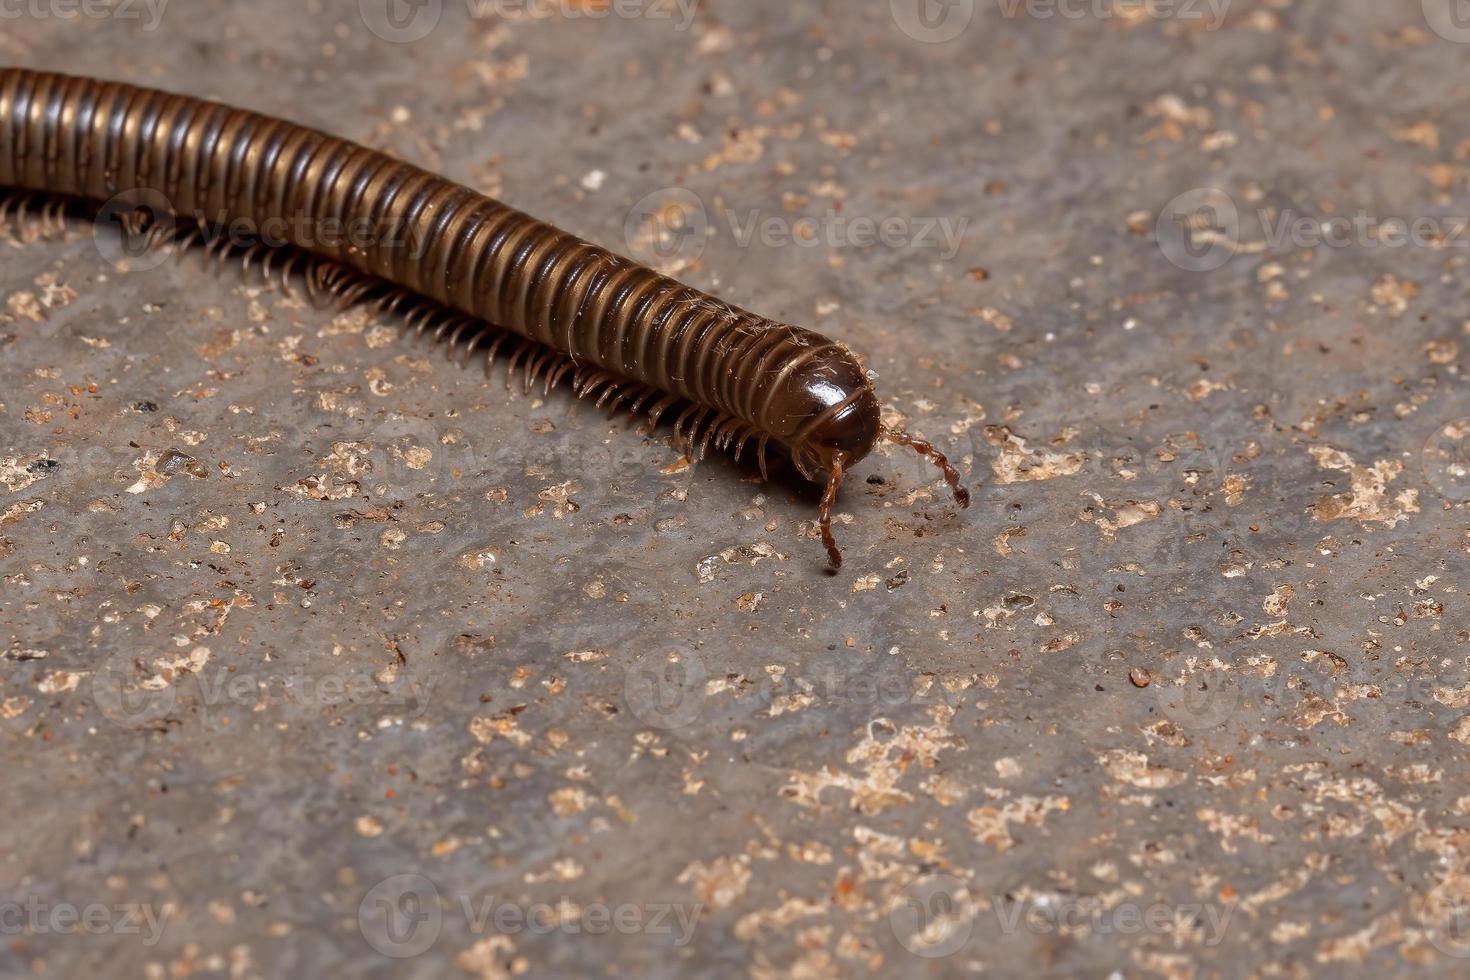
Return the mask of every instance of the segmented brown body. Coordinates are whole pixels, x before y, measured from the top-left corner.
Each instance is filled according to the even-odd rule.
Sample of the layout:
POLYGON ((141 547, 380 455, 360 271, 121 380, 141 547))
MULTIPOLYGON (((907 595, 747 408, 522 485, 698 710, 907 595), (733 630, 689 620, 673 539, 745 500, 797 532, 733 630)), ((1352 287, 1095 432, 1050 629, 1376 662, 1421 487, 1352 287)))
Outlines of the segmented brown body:
POLYGON ((878 399, 860 363, 845 346, 820 334, 751 314, 542 222, 487 196, 374 150, 297 125, 230 106, 120 83, 19 69, 0 70, 0 185, 103 202, 139 190, 161 196, 172 215, 263 224, 277 218, 285 243, 411 291, 464 315, 441 324, 438 335, 453 323, 450 343, 495 347, 506 330, 541 347, 527 348, 526 365, 552 382, 570 375, 580 394, 630 402, 655 416, 684 403, 678 425, 693 448, 773 441, 785 447, 803 475, 828 481, 821 514, 823 535, 834 565, 841 561, 830 531, 830 511, 845 468, 865 457, 883 435, 923 452, 942 468, 962 503, 969 503, 953 469, 928 443, 882 429, 878 399), (375 232, 366 238, 318 235, 313 230, 365 222, 375 232))

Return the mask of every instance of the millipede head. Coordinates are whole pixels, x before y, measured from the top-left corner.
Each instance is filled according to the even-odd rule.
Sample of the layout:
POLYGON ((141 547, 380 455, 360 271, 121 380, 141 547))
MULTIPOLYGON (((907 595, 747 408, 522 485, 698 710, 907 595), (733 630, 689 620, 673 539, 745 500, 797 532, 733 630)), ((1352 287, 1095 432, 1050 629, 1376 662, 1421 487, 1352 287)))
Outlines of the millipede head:
POLYGON ((781 432, 782 441, 792 448, 793 460, 798 470, 810 479, 820 480, 839 462, 847 468, 868 456, 882 435, 881 407, 868 378, 854 358, 844 349, 835 349, 813 360, 806 370, 788 375, 784 389, 779 390, 767 415, 775 420, 783 417, 803 420, 789 436, 781 432))

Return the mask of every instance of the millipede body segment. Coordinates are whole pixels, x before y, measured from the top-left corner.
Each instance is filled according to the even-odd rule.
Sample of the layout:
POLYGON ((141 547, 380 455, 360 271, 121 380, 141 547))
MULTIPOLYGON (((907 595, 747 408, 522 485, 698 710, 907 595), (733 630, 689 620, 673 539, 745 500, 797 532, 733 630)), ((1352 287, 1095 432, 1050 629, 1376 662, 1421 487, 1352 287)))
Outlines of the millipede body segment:
POLYGON ((820 334, 749 313, 522 213, 494 199, 375 150, 282 120, 217 103, 120 83, 21 69, 0 69, 0 186, 94 202, 123 202, 131 218, 146 208, 152 221, 135 225, 161 243, 210 239, 208 229, 235 222, 274 230, 279 240, 246 251, 269 268, 274 253, 291 253, 280 263, 345 301, 372 298, 469 355, 483 349, 491 359, 507 340, 529 384, 544 376, 548 386, 569 377, 578 395, 659 417, 679 406, 674 436, 699 455, 711 444, 739 452, 750 442, 783 446, 803 476, 826 484, 819 516, 823 540, 834 568, 842 561, 831 532, 831 511, 844 473, 885 438, 912 448, 938 465, 964 507, 970 499, 945 456, 925 441, 883 427, 877 395, 859 361, 845 346, 820 334))

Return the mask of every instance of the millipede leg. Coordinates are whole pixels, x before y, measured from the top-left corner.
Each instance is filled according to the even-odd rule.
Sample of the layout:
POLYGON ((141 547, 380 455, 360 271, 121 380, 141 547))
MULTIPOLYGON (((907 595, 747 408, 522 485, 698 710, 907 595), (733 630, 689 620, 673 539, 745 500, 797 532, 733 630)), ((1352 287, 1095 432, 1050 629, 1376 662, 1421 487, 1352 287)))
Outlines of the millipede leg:
POLYGON ((841 568, 843 561, 841 552, 838 548, 831 527, 831 513, 844 477, 843 457, 839 454, 832 462, 826 487, 821 500, 819 514, 819 524, 823 543, 827 551, 832 570, 836 571, 841 568))
POLYGON ((617 383, 613 383, 606 388, 600 395, 595 405, 599 409, 603 409, 607 404, 609 400, 617 397, 622 389, 621 385, 617 383))
POLYGON ((434 319, 438 311, 427 303, 423 304, 411 310, 404 319, 404 328, 405 332, 412 335, 412 342, 417 343, 430 322, 434 319))
POLYGON ((460 319, 445 343, 446 353, 446 358, 453 360, 457 351, 460 350, 460 343, 466 330, 477 328, 476 322, 469 318, 465 317, 460 319))
MULTIPOLYGON (((680 450, 681 431, 686 421, 691 415, 700 412, 698 404, 690 404, 677 418, 675 422, 672 437, 672 444, 676 450, 680 450)), ((700 416, 696 415, 694 421, 696 425, 700 416)))
POLYGON ((54 235, 64 235, 65 229, 65 216, 67 205, 67 198, 57 197, 48 203, 43 212, 42 223, 44 233, 49 236, 54 235))
POLYGON ((964 508, 970 507, 970 494, 962 484, 960 475, 953 467, 945 455, 928 442, 905 433, 884 428, 884 436, 891 441, 908 447, 930 460, 937 467, 942 470, 957 502, 964 508))
POLYGON ((604 371, 594 369, 583 373, 579 370, 579 374, 573 385, 573 390, 577 397, 584 399, 589 399, 606 387, 610 387, 615 383, 613 378, 604 371))
POLYGON ((339 288, 336 292, 336 305, 338 309, 344 311, 353 306, 373 289, 373 284, 365 279, 359 280, 353 277, 344 276, 338 283, 339 288))
POLYGON ((0 225, 9 230, 12 208, 16 209, 16 225, 18 231, 22 212, 24 196, 21 192, 12 191, 0 196, 0 225))
POLYGON ((308 300, 314 310, 323 310, 331 303, 330 279, 331 267, 323 263, 314 260, 309 262, 305 277, 308 300))
POLYGON ((597 407, 601 409, 605 408, 607 414, 606 417, 610 419, 616 415, 623 402, 627 400, 632 393, 627 386, 614 386, 612 393, 612 399, 608 399, 606 394, 599 399, 597 407))
POLYGON ((529 395, 536 384, 543 371, 551 364, 556 356, 555 352, 548 349, 528 360, 523 383, 523 390, 525 394, 529 395))
POLYGON ((754 433, 754 430, 747 428, 740 436, 734 450, 734 460, 738 463, 742 455, 745 446, 754 433))
POLYGON ((649 401, 658 395, 657 390, 647 386, 640 386, 631 392, 633 396, 633 400, 628 407, 630 419, 635 418, 641 414, 643 408, 649 401))
POLYGON ((551 390, 561 382, 568 372, 575 370, 575 365, 569 360, 564 360, 558 366, 548 371, 544 394, 549 396, 551 390))
POLYGON ((247 248, 239 258, 241 262, 240 281, 247 286, 251 284, 251 273, 252 265, 257 256, 264 256, 264 246, 257 243, 247 248))
POLYGON ((174 248, 174 263, 181 266, 185 258, 190 252, 192 247, 203 241, 202 233, 197 225, 191 225, 176 242, 174 248))
POLYGON ((669 395, 661 398, 649 409, 650 423, 650 432, 657 427, 662 416, 668 409, 676 404, 680 400, 675 396, 669 395))
POLYGON ((460 367, 467 367, 476 349, 482 340, 487 336, 489 329, 483 326, 466 339, 462 349, 462 355, 460 362, 460 367))
POLYGON ((517 366, 523 355, 530 354, 531 348, 526 342, 520 342, 510 356, 506 371, 506 390, 512 390, 513 381, 517 370, 517 366))
POLYGON ((209 238, 204 248, 202 259, 205 269, 210 269, 213 262, 213 271, 217 271, 223 267, 224 258, 229 250, 229 242, 223 235, 209 238))
POLYGON ((442 318, 434 329, 430 335, 430 347, 436 346, 443 342, 446 332, 456 325, 459 317, 451 315, 442 318))
POLYGON ((718 420, 718 416, 715 420, 710 422, 706 427, 703 438, 701 441, 696 459, 702 462, 705 457, 711 442, 723 426, 718 420))
POLYGON ((299 302, 301 297, 295 286, 297 274, 301 272, 305 258, 304 253, 297 252, 291 255, 282 265, 279 277, 278 290, 291 300, 299 302))

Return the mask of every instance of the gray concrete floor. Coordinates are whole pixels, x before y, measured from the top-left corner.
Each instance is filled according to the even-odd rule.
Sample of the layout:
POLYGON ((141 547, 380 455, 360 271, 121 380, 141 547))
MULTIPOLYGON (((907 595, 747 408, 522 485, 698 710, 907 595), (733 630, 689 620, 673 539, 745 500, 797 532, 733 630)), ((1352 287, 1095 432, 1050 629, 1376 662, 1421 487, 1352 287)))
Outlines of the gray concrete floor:
POLYGON ((1150 976, 1463 975, 1470 955, 1470 691, 1468 418, 1470 147, 1470 36, 1433 0, 1241 0, 1183 5, 955 3, 748 0, 616 5, 618 17, 576 17, 597 5, 444 4, 440 21, 387 22, 373 3, 191 0, 68 19, 54 0, 0 21, 0 62, 94 73, 233 101, 391 149, 618 250, 635 249, 730 301, 838 336, 868 357, 894 414, 963 460, 977 504, 958 515, 929 470, 886 450, 863 464, 842 499, 846 570, 825 574, 811 491, 721 462, 683 467, 664 441, 608 421, 564 392, 529 398, 396 337, 393 321, 324 313, 187 263, 124 273, 102 260, 85 225, 59 240, 0 246, 0 646, 0 976, 295 976, 1150 976), (654 234, 639 218, 673 202, 698 235, 654 234), (886 242, 868 246, 859 220, 895 219, 886 242), (1332 216, 1350 220, 1342 235, 1313 235, 1332 216))

